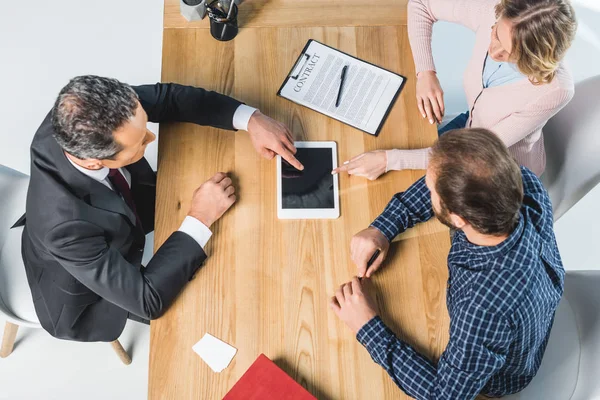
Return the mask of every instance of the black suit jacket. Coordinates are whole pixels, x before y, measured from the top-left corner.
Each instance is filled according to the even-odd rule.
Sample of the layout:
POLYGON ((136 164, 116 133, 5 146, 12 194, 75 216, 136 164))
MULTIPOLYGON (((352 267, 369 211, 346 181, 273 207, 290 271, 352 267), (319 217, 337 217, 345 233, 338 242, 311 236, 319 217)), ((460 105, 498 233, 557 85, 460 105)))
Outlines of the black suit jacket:
MULTIPOLYGON (((155 189, 156 177, 145 159, 126 167, 131 174, 132 192, 143 227, 136 226, 135 215, 118 194, 73 167, 54 138, 50 113, 38 129, 31 146, 31 176, 27 198, 25 227, 22 239, 22 254, 37 314, 43 327, 53 336, 64 339, 83 341, 113 341, 119 337, 125 325, 129 312, 147 319, 157 318, 166 310, 207 257, 197 242, 185 233, 175 231, 156 253, 145 269, 140 267, 144 243, 144 233, 153 230, 155 189)), ((201 89, 172 84, 158 84, 134 87, 151 122, 180 121, 231 129, 234 112, 241 103, 231 98, 201 89)))

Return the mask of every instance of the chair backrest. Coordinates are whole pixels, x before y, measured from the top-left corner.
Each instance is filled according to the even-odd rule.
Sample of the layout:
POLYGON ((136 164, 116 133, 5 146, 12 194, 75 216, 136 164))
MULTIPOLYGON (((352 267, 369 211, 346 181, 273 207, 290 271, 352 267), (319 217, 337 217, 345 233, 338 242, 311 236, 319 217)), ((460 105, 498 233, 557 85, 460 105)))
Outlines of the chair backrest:
POLYGON ((577 386, 573 395, 570 400, 581 400, 600 399, 600 289, 600 271, 574 271, 567 273, 565 284, 565 296, 573 307, 581 344, 581 351, 577 386))
POLYGON ((522 392, 502 398, 508 400, 542 399, 547 400, 581 400, 600 399, 600 322, 600 271, 568 271, 565 280, 565 292, 555 316, 555 321, 541 366, 535 378, 522 392))
POLYGON ((26 276, 21 254, 21 236, 23 228, 9 229, 25 211, 25 204, 29 177, 11 169, 0 165, 0 315, 12 322, 22 325, 31 326, 39 326, 26 276))
POLYGON ((29 180, 28 176, 19 172, 4 166, 0 164, 0 249, 1 249, 9 229, 17 220, 21 216, 25 213, 25 203, 29 180))
POLYGON ((23 227, 19 227, 10 230, 6 238, 4 245, 0 250, 0 316, 3 316, 10 321, 24 326, 39 327, 39 321, 33 303, 33 301, 21 255, 21 236, 23 231, 23 227))
POLYGON ((600 75, 577 83, 574 97, 569 104, 547 123, 543 130, 547 157, 546 171, 541 178, 548 191, 553 204, 555 221, 559 218, 600 182, 600 102, 597 97, 600 92, 600 75))
POLYGON ((569 400, 575 390, 578 380, 579 358, 582 351, 576 323, 575 313, 567 298, 563 298, 556 313, 554 323, 546 350, 540 368, 531 383, 521 392, 502 398, 508 400, 528 400, 533 399, 556 400, 569 400))

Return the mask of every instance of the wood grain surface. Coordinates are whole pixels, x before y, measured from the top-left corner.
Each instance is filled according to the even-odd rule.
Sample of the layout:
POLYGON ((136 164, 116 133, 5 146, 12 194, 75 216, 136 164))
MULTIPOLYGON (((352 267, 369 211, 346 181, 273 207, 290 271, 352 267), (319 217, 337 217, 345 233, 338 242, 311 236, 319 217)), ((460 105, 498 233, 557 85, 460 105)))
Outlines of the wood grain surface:
MULTIPOLYGON (((332 26, 336 27, 349 26, 381 26, 406 24, 406 10, 407 0, 379 0, 375 1, 353 0, 246 0, 240 5, 238 21, 241 27, 293 27, 316 26, 332 26)), ((209 27, 208 19, 198 21, 188 22, 180 13, 180 0, 165 0, 164 19, 165 28, 209 27)))
MULTIPOLYGON (((408 398, 373 360, 347 327, 329 310, 328 300, 338 286, 352 278, 356 271, 350 259, 349 245, 352 235, 368 226, 395 193, 403 190, 423 175, 424 171, 390 172, 374 182, 346 175, 340 176, 340 219, 324 221, 279 221, 276 215, 276 163, 257 156, 245 132, 230 132, 187 124, 162 124, 160 135, 155 247, 159 247, 180 224, 188 210, 192 191, 217 171, 229 172, 235 181, 240 199, 213 228, 213 236, 207 246, 208 260, 163 317, 151 323, 149 399, 221 399, 262 352, 319 399, 404 399, 408 398), (239 350, 231 365, 217 375, 190 349, 207 332, 235 346, 239 350)), ((164 29, 163 81, 200 86, 228 94, 289 125, 297 140, 332 140, 338 143, 339 163, 367 150, 390 148, 420 148, 432 144, 438 135, 418 114, 415 99, 414 68, 405 26, 369 27, 294 27, 242 28, 236 40, 222 44, 212 39, 207 29, 164 29), (403 75, 408 79, 379 137, 375 138, 275 95, 279 87, 304 46, 311 38, 403 75)), ((383 320, 401 337, 432 359, 437 359, 447 344, 449 323, 445 302, 447 274, 446 258, 450 244, 448 230, 435 220, 407 232, 393 245, 384 269, 374 277, 383 320)))

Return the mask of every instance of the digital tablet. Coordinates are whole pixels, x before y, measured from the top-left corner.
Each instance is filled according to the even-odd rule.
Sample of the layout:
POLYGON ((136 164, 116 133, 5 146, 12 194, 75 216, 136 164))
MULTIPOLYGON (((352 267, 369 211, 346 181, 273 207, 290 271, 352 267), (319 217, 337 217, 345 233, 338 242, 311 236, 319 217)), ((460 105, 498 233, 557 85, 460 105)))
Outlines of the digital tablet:
POLYGON ((337 167, 337 147, 335 142, 294 142, 297 150, 296 158, 304 165, 304 171, 299 171, 277 155, 277 214, 279 219, 334 219, 339 217, 340 213, 339 208, 338 175, 332 175, 331 171, 337 167))

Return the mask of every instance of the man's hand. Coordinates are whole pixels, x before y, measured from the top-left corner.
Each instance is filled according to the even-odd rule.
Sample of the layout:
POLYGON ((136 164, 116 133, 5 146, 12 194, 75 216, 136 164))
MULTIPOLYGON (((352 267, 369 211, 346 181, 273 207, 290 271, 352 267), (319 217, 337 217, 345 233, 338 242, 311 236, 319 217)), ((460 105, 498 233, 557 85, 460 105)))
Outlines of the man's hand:
POLYGON ((374 180, 386 172, 387 162, 386 150, 377 150, 374 151, 363 153, 346 162, 341 166, 333 170, 331 174, 335 174, 346 171, 350 175, 365 177, 370 180, 374 180))
POLYGON ((377 305, 372 296, 372 288, 370 280, 359 281, 358 277, 354 277, 352 281, 345 284, 340 287, 330 301, 330 306, 341 320, 347 324, 356 335, 362 327, 373 318, 378 315, 377 305))
POLYGON ((353 236, 351 243, 351 259, 357 266, 359 278, 365 277, 370 278, 373 273, 379 269, 387 254, 389 247, 389 241, 377 228, 370 227, 353 236), (380 254, 367 271, 367 263, 376 251, 376 250, 380 250, 380 254))
POLYGON ((233 204, 236 200, 235 189, 232 184, 232 181, 225 173, 219 172, 195 190, 192 199, 189 215, 197 219, 205 225, 209 227, 221 217, 233 204))
POLYGON ((279 155, 298 170, 304 170, 303 165, 295 158, 296 150, 294 143, 292 134, 285 125, 268 117, 257 110, 253 114, 248 123, 248 131, 253 145, 258 153, 265 158, 271 159, 277 154, 279 155))

